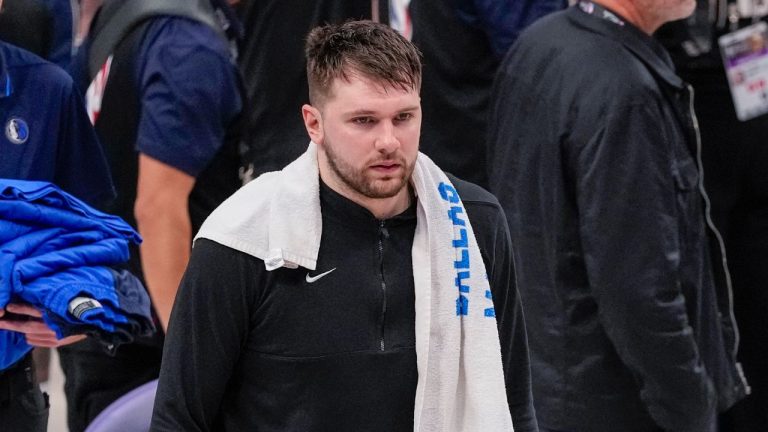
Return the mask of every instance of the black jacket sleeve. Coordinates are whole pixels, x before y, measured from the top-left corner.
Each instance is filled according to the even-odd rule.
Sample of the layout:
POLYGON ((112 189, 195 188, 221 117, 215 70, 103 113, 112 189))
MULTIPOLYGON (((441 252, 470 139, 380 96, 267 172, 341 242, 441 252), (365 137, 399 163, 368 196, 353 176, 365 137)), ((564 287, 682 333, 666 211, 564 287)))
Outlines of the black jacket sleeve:
POLYGON ((462 196, 488 272, 499 334, 507 396, 515 432, 537 432, 538 430, 532 396, 528 343, 521 300, 518 292, 513 261, 513 251, 507 222, 502 209, 495 199, 488 193, 488 201, 473 202, 462 196))
POLYGON ((580 233, 589 282, 598 305, 600 320, 621 359, 634 374, 640 388, 640 396, 654 420, 665 430, 682 431, 704 431, 714 422, 715 404, 713 385, 703 365, 688 317, 679 277, 680 246, 676 188, 671 167, 674 162, 674 145, 679 145, 666 136, 659 102, 647 98, 647 103, 618 103, 604 122, 594 123, 592 137, 576 156, 576 188, 580 221, 580 233))
POLYGON ((216 423, 223 397, 249 332, 250 320, 249 311, 256 294, 254 287, 258 270, 253 258, 208 240, 200 239, 195 242, 189 264, 176 297, 165 342, 161 370, 150 431, 211 431, 220 429, 216 423))

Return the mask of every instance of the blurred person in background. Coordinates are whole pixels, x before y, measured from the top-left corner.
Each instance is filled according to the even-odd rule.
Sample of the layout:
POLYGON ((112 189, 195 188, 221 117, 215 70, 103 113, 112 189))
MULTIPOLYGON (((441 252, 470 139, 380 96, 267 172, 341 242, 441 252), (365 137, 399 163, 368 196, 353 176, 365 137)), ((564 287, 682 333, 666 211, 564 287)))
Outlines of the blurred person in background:
MULTIPOLYGON (((741 337, 737 357, 743 365, 752 393, 722 416, 721 432, 748 432, 768 430, 768 362, 765 357, 768 340, 768 216, 768 114, 763 113, 747 119, 738 119, 718 39, 735 32, 757 30, 744 35, 748 42, 764 39, 758 26, 766 21, 768 4, 761 2, 728 2, 724 0, 697 1, 697 11, 692 17, 663 26, 656 35, 670 51, 679 74, 692 85, 696 93, 694 103, 701 133, 703 166, 706 173, 704 180, 712 205, 712 220, 722 234, 726 248, 729 268, 733 283, 734 311, 741 337)), ((765 82, 768 77, 764 69, 750 81, 765 82)))
MULTIPOLYGON (((134 274, 142 276, 151 296, 159 328, 166 328, 178 285, 190 254, 192 237, 210 211, 237 189, 239 117, 244 105, 240 90, 241 84, 232 51, 239 27, 228 4, 217 0, 108 0, 103 2, 78 53, 73 72, 76 80, 86 92, 86 107, 111 166, 118 197, 102 209, 120 216, 137 228, 144 240, 139 251, 134 249, 129 267, 134 274)), ((159 331, 157 336, 122 346, 114 353, 109 353, 89 339, 60 350, 62 366, 67 379, 65 388, 68 404, 68 423, 71 432, 81 431, 109 404, 132 389, 158 377, 164 335, 159 331)))
POLYGON ((72 58, 73 44, 73 37, 77 4, 69 0, 5 0, 2 14, 0 14, 0 39, 30 51, 47 60, 65 69, 69 67, 72 58))
POLYGON ((718 233, 710 221, 708 199, 703 187, 697 124, 688 87, 676 74, 668 53, 651 35, 664 23, 689 16, 695 8, 694 0, 581 0, 577 6, 541 19, 522 34, 502 64, 494 91, 488 156, 490 186, 507 213, 515 251, 515 262, 530 338, 534 403, 541 428, 546 431, 635 432, 716 432, 717 415, 744 397, 748 389, 735 355, 739 335, 733 317, 730 282, 718 233))
MULTIPOLYGON (((93 205, 107 202, 115 196, 106 159, 90 123, 81 99, 70 77, 63 71, 33 54, 0 41, 0 123, 3 131, 0 135, 0 178, 49 181, 93 205)), ((48 411, 47 395, 40 392, 31 353, 13 365, 0 371, 0 429, 4 432, 45 432, 47 427, 48 411)), ((34 347, 57 347, 82 340, 85 336, 75 336, 58 340, 54 331, 43 322, 39 311, 27 305, 11 303, 0 311, 0 333, 15 332, 24 333, 26 342, 34 347)), ((0 9, 4 2, 0 0, 0 9)))
POLYGON ((422 51, 424 58, 424 81, 421 94, 424 114, 420 149, 445 170, 487 188, 486 167, 486 154, 487 124, 493 81, 501 59, 517 39, 521 31, 541 17, 566 7, 566 0, 391 0, 390 5, 390 23, 413 42, 422 51))
POLYGON ((387 1, 349 0, 238 0, 236 8, 243 24, 244 34, 238 62, 243 75, 247 97, 250 102, 244 121, 243 144, 243 181, 247 182, 263 173, 281 169, 306 150, 306 132, 301 116, 296 107, 308 102, 304 38, 309 30, 318 25, 329 23, 339 23, 352 19, 369 19, 375 16, 386 22, 387 14, 387 1))

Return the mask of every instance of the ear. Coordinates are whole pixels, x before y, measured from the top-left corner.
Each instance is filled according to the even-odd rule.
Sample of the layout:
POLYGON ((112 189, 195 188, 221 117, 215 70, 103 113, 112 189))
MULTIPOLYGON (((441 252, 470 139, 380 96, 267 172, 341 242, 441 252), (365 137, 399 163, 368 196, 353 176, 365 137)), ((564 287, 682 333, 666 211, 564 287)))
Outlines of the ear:
POLYGON ((321 114, 319 110, 311 105, 306 104, 302 106, 302 114, 306 130, 312 141, 318 145, 322 145, 324 136, 321 114))

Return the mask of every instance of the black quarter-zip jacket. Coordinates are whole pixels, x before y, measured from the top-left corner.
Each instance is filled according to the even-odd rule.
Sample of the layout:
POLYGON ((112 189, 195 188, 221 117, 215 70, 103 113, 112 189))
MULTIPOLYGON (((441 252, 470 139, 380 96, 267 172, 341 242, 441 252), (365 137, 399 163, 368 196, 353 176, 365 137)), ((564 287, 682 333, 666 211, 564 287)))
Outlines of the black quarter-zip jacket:
MULTIPOLYGON (((321 198, 323 230, 316 270, 282 268, 268 273, 262 260, 205 239, 198 240, 176 300, 167 337, 152 426, 152 431, 412 431, 416 380, 414 288, 411 252, 416 223, 416 205, 391 219, 377 220, 371 213, 321 184, 321 198)), ((537 431, 531 400, 527 342, 514 276, 510 242, 505 218, 495 198, 477 186, 452 178, 464 203, 489 272, 499 327, 508 397, 516 431, 537 431)))

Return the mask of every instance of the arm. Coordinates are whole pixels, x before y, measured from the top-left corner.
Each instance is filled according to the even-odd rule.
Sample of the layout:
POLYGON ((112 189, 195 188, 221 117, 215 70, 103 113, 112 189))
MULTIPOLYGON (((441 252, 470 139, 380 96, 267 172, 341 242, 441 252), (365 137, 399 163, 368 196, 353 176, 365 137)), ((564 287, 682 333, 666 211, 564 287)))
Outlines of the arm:
POLYGON ((488 268, 490 272, 489 281, 492 290, 494 307, 498 326, 508 401, 515 431, 522 432, 537 432, 538 428, 533 403, 528 345, 522 305, 517 286, 513 258, 513 251, 507 221, 500 206, 494 214, 494 219, 489 221, 486 227, 495 231, 493 237, 493 256, 492 263, 488 268))
POLYGON ((88 35, 92 21, 96 13, 103 2, 103 0, 80 0, 80 12, 75 35, 74 46, 79 46, 88 35))
POLYGON ((145 155, 139 154, 139 168, 135 214, 138 229, 144 240, 140 247, 141 261, 146 283, 154 306, 164 330, 167 328, 171 310, 177 290, 189 258, 192 230, 188 209, 188 197, 194 184, 194 177, 145 155))
POLYGON ((179 296, 174 308, 165 342, 161 369, 151 428, 152 432, 171 431, 216 431, 216 420, 230 379, 249 334, 251 317, 258 275, 258 260, 205 239, 196 241, 189 265, 179 290, 179 296))
POLYGON ((686 310, 686 300, 681 291, 678 270, 681 252, 678 235, 680 228, 677 222, 677 192, 672 174, 673 144, 664 134, 663 124, 669 119, 664 119, 657 101, 642 97, 646 100, 632 104, 618 103, 604 122, 590 123, 590 127, 598 130, 576 157, 576 189, 583 252, 592 293, 597 301, 600 321, 621 359, 637 378, 641 397, 653 419, 665 430, 684 431, 704 431, 715 420, 715 400, 713 385, 703 365, 686 310))
POLYGON ((518 292, 513 257, 513 250, 507 220, 499 203, 491 194, 474 185, 470 189, 466 183, 451 179, 459 188, 487 271, 498 330, 507 398, 515 432, 539 432, 533 404, 528 344, 521 300, 518 292))
POLYGON ((136 203, 134 209, 139 231, 144 239, 141 249, 141 260, 148 288, 163 327, 167 326, 176 291, 188 259, 193 231, 188 210, 189 198, 197 176, 205 169, 224 143, 227 128, 240 109, 236 71, 227 58, 226 46, 213 31, 201 24, 177 19, 158 22, 157 33, 140 51, 138 77, 142 107, 136 146, 140 153, 136 203), (209 45, 214 43, 223 44, 217 52, 209 45))

